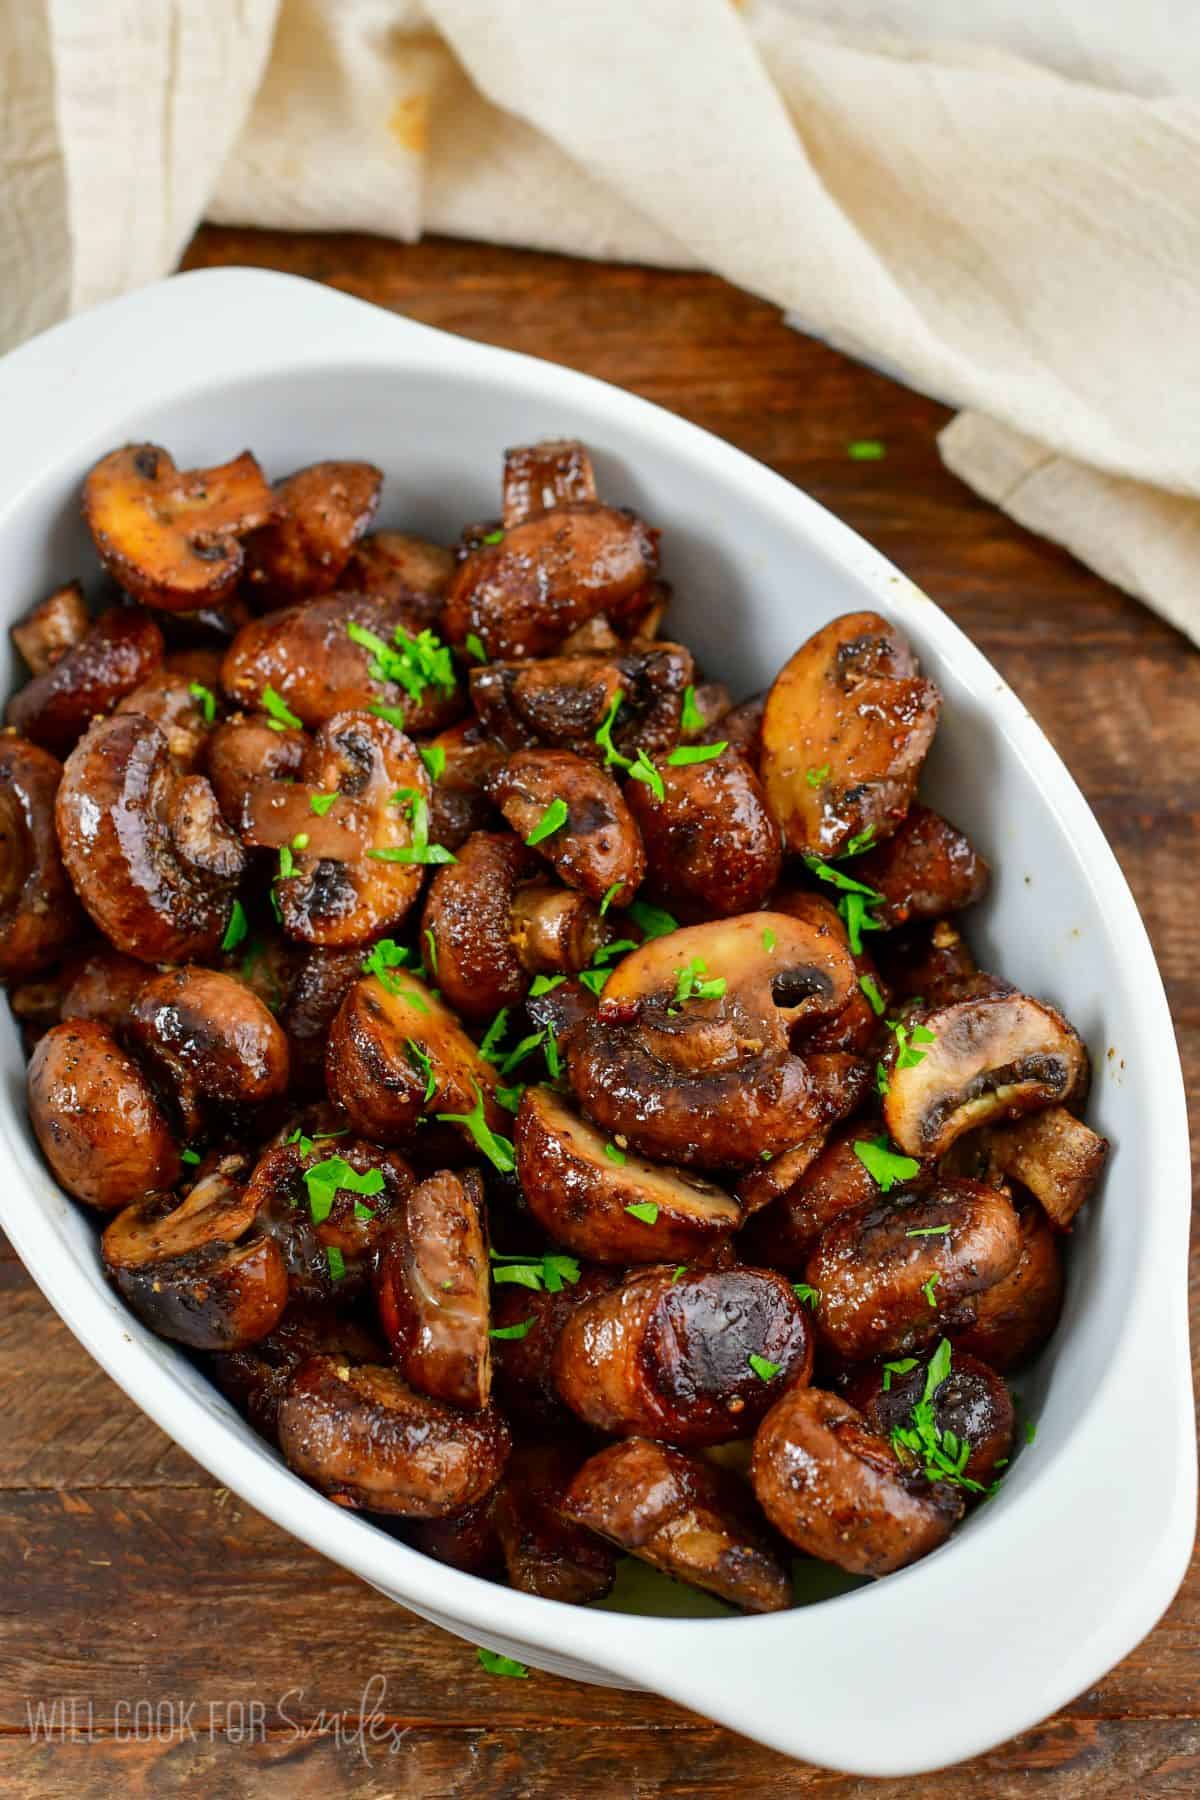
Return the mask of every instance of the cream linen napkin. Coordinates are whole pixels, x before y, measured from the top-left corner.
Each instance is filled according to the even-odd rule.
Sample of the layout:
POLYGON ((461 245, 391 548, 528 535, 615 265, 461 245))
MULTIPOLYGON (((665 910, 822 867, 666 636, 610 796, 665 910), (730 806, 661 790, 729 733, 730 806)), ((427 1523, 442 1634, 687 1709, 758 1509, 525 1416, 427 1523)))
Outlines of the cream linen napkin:
POLYGON ((1200 643, 1200 599, 1194 581, 1200 537, 1200 104, 1177 89, 1195 84, 1198 27, 1177 19, 1172 40, 1156 0, 1119 28, 1099 0, 1102 46, 1086 56, 1083 5, 1033 5, 1018 31, 1001 0, 980 0, 954 42, 931 35, 931 21, 953 32, 957 9, 945 0, 742 0, 425 0, 0 0, 5 95, 0 124, 0 343, 170 268, 198 217, 292 228, 363 228, 409 238, 426 229, 671 265, 707 266, 783 307, 794 323, 962 409, 940 440, 946 463, 985 495, 1150 603, 1200 643))

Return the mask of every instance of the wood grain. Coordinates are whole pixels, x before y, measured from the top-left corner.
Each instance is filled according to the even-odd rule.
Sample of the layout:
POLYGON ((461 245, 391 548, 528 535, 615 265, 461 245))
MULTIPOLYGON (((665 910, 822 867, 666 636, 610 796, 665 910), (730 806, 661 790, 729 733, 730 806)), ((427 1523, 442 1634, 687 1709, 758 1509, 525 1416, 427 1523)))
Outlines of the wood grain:
MULTIPOLYGON (((919 1782, 868 1783, 808 1769, 648 1696, 619 1695, 537 1674, 525 1683, 487 1678, 468 1647, 415 1619, 305 1549, 221 1490, 131 1406, 50 1312, 11 1254, 0 1251, 0 1387, 8 1405, 0 1458, 0 1792, 24 1795, 285 1796, 612 1796, 895 1796, 1120 1800, 1200 1793, 1200 1568, 1157 1629, 1117 1670, 1045 1725, 986 1757, 919 1782), (131 1702, 162 1699, 193 1711, 166 1740, 137 1741, 131 1702), (377 1713, 357 1737, 363 1686, 375 1674, 387 1679, 377 1713), (32 1741, 27 1708, 58 1702, 51 1740, 32 1741)), ((187 252, 185 266, 242 263, 301 273, 463 334, 531 352, 615 381, 719 433, 798 483, 864 533, 942 604, 994 660, 1056 743, 1100 817, 1145 914, 1168 987, 1191 1091, 1200 1087, 1200 911, 1194 896, 1200 791, 1200 659, 1169 626, 979 501, 941 468, 934 440, 945 410, 784 327, 773 309, 719 281, 434 240, 411 248, 364 237, 303 237, 204 229, 187 252), (851 463, 845 446, 863 436, 885 441, 884 461, 851 463)), ((1200 1250, 1193 1257, 1193 1293, 1200 1318, 1200 1250)))

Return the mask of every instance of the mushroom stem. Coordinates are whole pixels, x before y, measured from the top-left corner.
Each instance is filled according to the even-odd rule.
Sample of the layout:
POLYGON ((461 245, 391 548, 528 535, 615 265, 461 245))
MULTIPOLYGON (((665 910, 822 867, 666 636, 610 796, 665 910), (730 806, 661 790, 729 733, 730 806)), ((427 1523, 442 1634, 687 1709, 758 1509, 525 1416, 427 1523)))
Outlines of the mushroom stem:
POLYGON ((609 933, 597 908, 578 892, 549 884, 533 883, 518 889, 511 908, 511 941, 523 969, 530 974, 577 971, 586 968, 609 933))

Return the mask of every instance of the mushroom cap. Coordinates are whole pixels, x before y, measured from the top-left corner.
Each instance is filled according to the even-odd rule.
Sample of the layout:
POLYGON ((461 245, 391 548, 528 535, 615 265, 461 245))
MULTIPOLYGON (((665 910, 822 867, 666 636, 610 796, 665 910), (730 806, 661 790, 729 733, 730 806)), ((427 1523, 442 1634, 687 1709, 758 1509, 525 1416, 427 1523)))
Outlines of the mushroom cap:
POLYGON ((629 781, 624 794, 642 835, 651 887, 667 899, 696 905, 724 917, 752 911, 766 901, 780 876, 781 848, 779 829, 768 809, 760 780, 749 762, 733 749, 725 749, 718 757, 702 762, 673 767, 669 761, 658 764, 664 792, 661 800, 647 784, 629 781))
POLYGON ((314 1121, 310 1138, 301 1127, 269 1147, 256 1163, 246 1187, 247 1203, 253 1207, 260 1226, 278 1245, 286 1268, 290 1296, 302 1304, 337 1302, 346 1307, 368 1293, 379 1250, 390 1222, 399 1214, 415 1179, 410 1165, 400 1153, 335 1131, 320 1131, 314 1121), (355 1176, 379 1175, 378 1191, 365 1197, 349 1187, 336 1186, 326 1212, 327 1191, 305 1179, 315 1169, 334 1175, 330 1163, 345 1162, 355 1176))
POLYGON ((0 977, 7 981, 34 975, 48 969, 81 932, 82 917, 62 861, 55 825, 55 802, 62 775, 62 765, 47 752, 21 738, 7 734, 0 737, 0 977))
POLYGON ((421 624, 435 625, 442 600, 456 566, 455 552, 421 537, 393 531, 379 531, 361 538, 354 547, 338 584, 344 591, 403 601, 413 619, 421 624))
POLYGON ((95 716, 111 712, 118 702, 145 682, 162 662, 163 635, 152 617, 141 608, 118 606, 98 616, 78 643, 48 669, 21 687, 7 703, 5 721, 24 736, 63 758, 70 752, 95 716))
MULTIPOLYGON (((997 1465, 1009 1457, 1014 1431, 1014 1406, 1007 1388, 999 1374, 985 1363, 963 1351, 954 1350, 949 1375, 936 1386, 931 1396, 934 1428, 939 1435, 947 1431, 970 1450, 961 1473, 967 1480, 986 1486, 997 1473, 997 1465)), ((876 1364, 862 1369, 850 1382, 844 1397, 863 1414, 869 1428, 890 1441, 893 1428, 909 1426, 914 1407, 924 1399, 931 1352, 923 1352, 908 1372, 888 1371, 876 1364)), ((911 1453, 897 1449, 900 1459, 911 1463, 911 1453)))
POLYGON ((566 750, 529 749, 516 752, 488 779, 487 790, 519 838, 526 842, 537 835, 535 847, 565 883, 599 902, 615 888, 613 903, 623 907, 631 902, 645 874, 645 858, 640 834, 618 785, 604 770, 566 750), (543 836, 537 836, 552 810, 560 811, 561 822, 543 836))
POLYGON ((1065 1289, 1065 1277, 1058 1236, 1037 1204, 1028 1204, 1019 1210, 1021 1253, 1011 1272, 975 1297, 972 1321, 947 1333, 957 1347, 978 1357, 1002 1373, 1021 1366, 1039 1352, 1055 1331, 1062 1308, 1065 1289))
POLYGON ((177 767, 185 771, 193 769, 201 756, 213 726, 205 715, 203 698, 194 692, 197 683, 186 675, 162 668, 151 675, 118 702, 117 712, 137 713, 152 720, 163 732, 170 753, 177 767))
POLYGON ((324 461, 299 469, 274 486, 276 516, 250 536, 246 544, 246 578, 251 590, 266 594, 278 602, 325 593, 337 584, 356 542, 365 533, 377 509, 383 485, 382 471, 366 462, 324 461))
POLYGON ((102 1210, 115 1210, 176 1181, 181 1166, 174 1137, 151 1085, 139 1065, 121 1049, 110 1029, 98 1020, 74 1019, 53 1026, 38 1042, 30 1062, 27 1077, 29 1115, 34 1132, 56 1179, 72 1195, 102 1210))
POLYGON ((474 832, 459 849, 457 862, 438 869, 429 887, 421 922, 423 943, 431 935, 437 947, 437 982, 450 1004, 463 1016, 473 1019, 490 1018, 499 1008, 519 1003, 530 983, 513 940, 512 904, 520 883, 532 880, 542 866, 534 853, 509 833, 474 832))
POLYGON ((502 483, 502 521, 506 530, 534 515, 568 504, 596 501, 596 484, 590 453, 578 439, 548 439, 533 444, 511 447, 505 450, 502 483))
POLYGON ((928 807, 915 801, 893 835, 853 861, 854 876, 884 897, 873 909, 875 917, 886 927, 895 928, 919 919, 938 919, 981 901, 990 883, 990 867, 962 832, 928 807))
POLYGON ((133 1043, 173 1084, 190 1130, 199 1125, 204 1104, 223 1106, 258 1106, 287 1092, 289 1060, 287 1037, 268 1008, 247 985, 232 975, 202 967, 187 966, 146 978, 132 1003, 127 1027, 133 1043))
POLYGON ((491 1390, 490 1318, 489 1301, 490 1274, 482 1181, 474 1169, 460 1174, 442 1170, 411 1189, 383 1238, 376 1275, 376 1297, 395 1365, 416 1390, 474 1411, 487 1406, 491 1390))
POLYGON ((80 581, 74 580, 59 587, 24 614, 10 630, 10 636, 33 676, 43 675, 83 638, 91 624, 80 581))

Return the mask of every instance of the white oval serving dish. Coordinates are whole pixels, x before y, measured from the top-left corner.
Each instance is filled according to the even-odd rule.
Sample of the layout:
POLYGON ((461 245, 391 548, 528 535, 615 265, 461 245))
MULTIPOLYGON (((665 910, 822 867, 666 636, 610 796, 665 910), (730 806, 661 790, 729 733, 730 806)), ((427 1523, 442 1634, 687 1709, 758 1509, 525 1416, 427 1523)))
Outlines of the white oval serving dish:
POLYGON ((664 570, 677 589, 672 628, 737 692, 758 688, 813 628, 839 612, 870 606, 898 620, 946 697, 925 787, 994 862, 996 885, 969 927, 982 962, 1062 1008, 1088 1040, 1096 1070, 1089 1118, 1116 1146, 1104 1188, 1073 1233, 1064 1323, 1038 1369, 1020 1384, 1039 1431, 998 1494, 940 1551, 907 1571, 833 1599, 764 1618, 679 1619, 570 1608, 495 1586, 429 1560, 326 1500, 289 1473, 184 1356, 140 1327, 102 1280, 92 1223, 50 1181, 25 1122, 22 1050, 6 1009, 0 1022, 0 1222, 53 1307, 124 1390, 216 1478, 302 1540, 411 1609, 461 1636, 570 1677, 649 1688, 792 1755, 867 1776, 915 1774, 983 1751, 1040 1720, 1100 1677, 1151 1629, 1181 1582, 1194 1537, 1196 1472, 1186 1306, 1190 1174, 1184 1093, 1171 1021, 1146 933, 1115 859, 1070 775, 1018 699, 956 627, 882 557, 799 490, 729 446, 656 407, 577 373, 432 331, 318 286, 275 274, 224 269, 176 277, 60 326, 0 362, 0 565, 8 617, 92 563, 77 511, 80 479, 99 454, 130 438, 164 442, 185 466, 220 461, 251 445, 274 476, 317 457, 368 457, 387 472, 382 521, 450 539, 462 521, 494 511, 503 447, 545 435, 578 435, 594 449, 603 496, 635 507, 664 530, 664 570))

